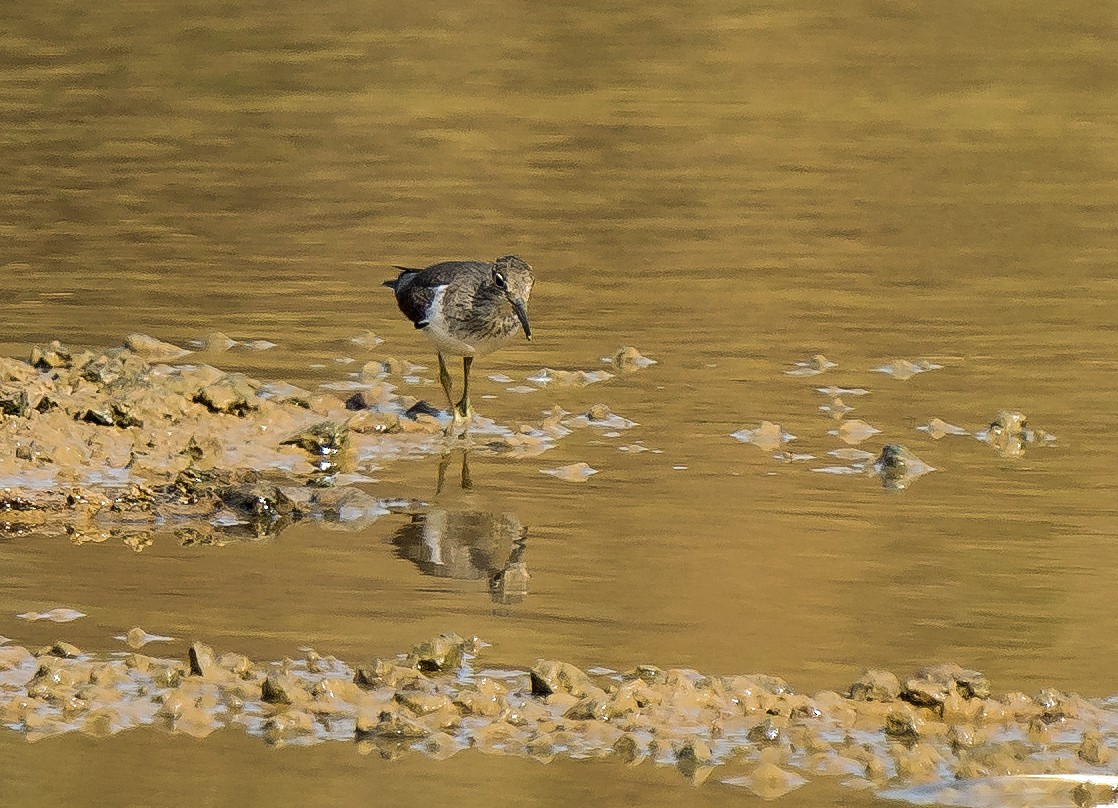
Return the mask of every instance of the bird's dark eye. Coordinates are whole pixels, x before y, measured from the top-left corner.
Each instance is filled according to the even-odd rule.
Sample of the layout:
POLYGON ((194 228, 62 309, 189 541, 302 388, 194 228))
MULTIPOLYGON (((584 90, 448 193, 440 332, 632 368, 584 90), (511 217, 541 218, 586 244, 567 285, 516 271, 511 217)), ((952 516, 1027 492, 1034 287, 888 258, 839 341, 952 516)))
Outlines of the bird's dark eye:
POLYGON ((505 276, 499 272, 495 272, 493 278, 494 276, 494 282, 499 288, 503 289, 507 289, 507 282, 505 276))

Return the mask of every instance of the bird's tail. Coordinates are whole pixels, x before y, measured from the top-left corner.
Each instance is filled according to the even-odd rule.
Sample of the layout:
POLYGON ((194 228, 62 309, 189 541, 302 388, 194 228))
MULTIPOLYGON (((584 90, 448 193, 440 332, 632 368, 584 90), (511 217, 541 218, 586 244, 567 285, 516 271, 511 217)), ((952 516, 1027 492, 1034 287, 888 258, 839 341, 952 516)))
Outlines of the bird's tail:
POLYGON ((415 273, 419 270, 398 265, 394 265, 394 268, 400 270, 400 274, 397 278, 383 281, 382 285, 389 288, 393 289, 394 291, 398 288, 398 284, 403 280, 406 275, 415 273))

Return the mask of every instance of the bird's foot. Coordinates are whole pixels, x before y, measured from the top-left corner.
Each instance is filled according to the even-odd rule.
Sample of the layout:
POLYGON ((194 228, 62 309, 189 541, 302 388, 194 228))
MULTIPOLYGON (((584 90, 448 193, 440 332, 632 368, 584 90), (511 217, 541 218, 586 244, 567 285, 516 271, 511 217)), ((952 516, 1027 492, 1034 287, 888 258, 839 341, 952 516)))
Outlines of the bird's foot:
POLYGON ((456 435, 460 437, 465 437, 468 431, 469 425, 473 418, 474 414, 473 410, 467 405, 463 408, 461 403, 451 409, 452 419, 443 432, 446 437, 452 437, 456 435))

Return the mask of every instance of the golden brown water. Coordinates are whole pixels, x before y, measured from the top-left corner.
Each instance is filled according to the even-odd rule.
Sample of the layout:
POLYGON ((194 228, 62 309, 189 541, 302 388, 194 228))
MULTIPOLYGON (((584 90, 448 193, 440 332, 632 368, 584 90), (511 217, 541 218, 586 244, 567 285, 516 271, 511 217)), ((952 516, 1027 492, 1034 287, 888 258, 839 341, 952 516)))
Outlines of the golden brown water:
MULTIPOLYGON (((221 366, 306 385, 346 381, 350 366, 333 360, 393 355, 432 366, 434 356, 379 285, 393 265, 520 253, 536 267, 532 344, 518 343, 476 365, 475 404, 500 421, 531 420, 553 403, 577 413, 600 401, 639 424, 616 438, 584 429, 538 459, 470 458, 473 492, 457 492, 453 463, 440 505, 513 514, 527 529, 528 597, 495 605, 484 580, 428 576, 392 543, 408 518, 388 515, 357 534, 300 524, 273 542, 187 548, 160 541, 138 554, 120 543, 73 546, 61 537, 18 536, 0 541, 0 633, 30 644, 62 637, 90 650, 118 648, 110 637, 132 626, 273 659, 306 645, 353 660, 398 651, 440 629, 479 634, 493 644, 485 659, 523 666, 538 656, 623 668, 642 661, 722 673, 767 671, 806 691, 844 687, 870 664, 899 672, 944 658, 985 671, 999 689, 1053 686, 1097 696, 1115 694, 1117 614, 1110 576, 1118 561, 1116 492, 1118 248, 1118 19, 1106 5, 1022 9, 1021 4, 809 3, 747 8, 714 2, 613 7, 345 3, 230 5, 151 3, 87 8, 48 0, 5 11, 0 58, 3 353, 24 357, 33 343, 57 337, 78 345, 114 345, 134 330, 182 343, 213 330, 278 343, 270 352, 230 351, 221 366), (852 414, 883 430, 860 448, 900 441, 938 469, 904 491, 886 492, 875 478, 814 473, 840 445, 814 388, 830 384, 870 389, 852 414), (1060 440, 1009 459, 969 437, 930 438, 914 428, 935 416, 976 431, 1003 408, 1019 409, 1060 440), (660 364, 601 384, 515 395, 485 376, 504 372, 518 383, 538 368, 593 369, 621 344, 634 344, 660 364), (816 460, 782 463, 729 435, 765 420, 780 422, 816 460), (868 370, 896 359, 929 358, 945 368, 902 381, 868 370), (17 612, 72 606, 91 616, 65 626, 17 621, 17 612), (818 377, 785 376, 794 363, 821 351, 840 366, 818 377), (600 472, 579 485, 538 473, 581 460, 600 472), (372 353, 347 342, 369 328, 387 340, 372 353), (661 453, 617 451, 637 441, 661 453)), ((400 805, 452 798, 468 805, 634 804, 725 800, 724 786, 693 789, 671 771, 569 761, 546 766, 466 754, 450 761, 375 762, 339 748, 273 750, 235 736, 192 741, 146 732, 104 742, 69 737, 27 746, 16 734, 0 734, 9 804, 39 805, 65 766, 73 804, 261 803, 291 793, 326 804, 376 786, 400 805)), ((368 489, 377 496, 435 500, 438 459, 384 466, 368 489)), ((796 794, 802 805, 862 799, 819 782, 796 794)))

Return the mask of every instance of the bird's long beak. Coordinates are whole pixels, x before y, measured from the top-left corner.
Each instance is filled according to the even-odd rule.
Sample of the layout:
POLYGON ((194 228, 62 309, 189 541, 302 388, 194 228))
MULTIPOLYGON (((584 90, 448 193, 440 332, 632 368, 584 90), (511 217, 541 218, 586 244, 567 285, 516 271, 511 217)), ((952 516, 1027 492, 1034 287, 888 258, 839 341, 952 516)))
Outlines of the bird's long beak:
POLYGON ((528 319, 524 301, 517 299, 510 298, 509 299, 518 318, 521 324, 526 337, 529 341, 532 339, 531 330, 528 319))

